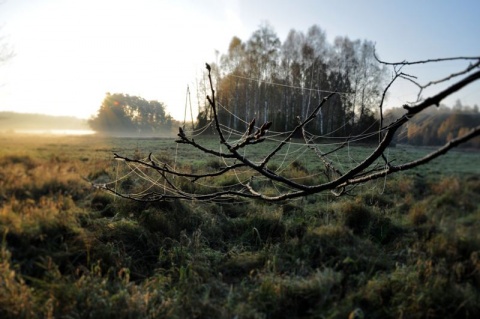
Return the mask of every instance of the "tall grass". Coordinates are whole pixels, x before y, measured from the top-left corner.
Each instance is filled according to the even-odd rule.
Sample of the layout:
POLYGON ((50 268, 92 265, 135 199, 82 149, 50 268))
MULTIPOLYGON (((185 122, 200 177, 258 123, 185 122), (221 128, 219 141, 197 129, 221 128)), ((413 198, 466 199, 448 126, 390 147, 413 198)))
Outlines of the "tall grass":
MULTIPOLYGON (((164 148, 162 156, 167 156, 172 141, 152 140, 147 141, 81 138, 49 138, 32 140, 22 137, 1 138, 4 146, 0 152, 0 318, 346 318, 354 312, 364 314, 364 318, 477 318, 480 313, 480 180, 475 168, 468 172, 463 168, 458 174, 413 172, 364 185, 353 197, 313 196, 277 205, 245 200, 221 204, 180 202, 141 203, 122 200, 92 189, 85 179, 106 180, 116 177, 117 163, 111 160, 112 151, 145 153, 164 148)), ((307 180, 315 171, 314 165, 302 160, 284 168, 291 177, 307 180)), ((188 159, 189 153, 182 149, 176 153, 188 159)), ((228 185, 234 182, 227 177, 218 183, 228 185)), ((212 169, 218 165, 210 159, 204 159, 212 169)), ((200 163, 185 163, 192 169, 200 163)), ((183 165, 179 157, 170 161, 183 165)), ((118 187, 136 187, 135 183, 118 187)))

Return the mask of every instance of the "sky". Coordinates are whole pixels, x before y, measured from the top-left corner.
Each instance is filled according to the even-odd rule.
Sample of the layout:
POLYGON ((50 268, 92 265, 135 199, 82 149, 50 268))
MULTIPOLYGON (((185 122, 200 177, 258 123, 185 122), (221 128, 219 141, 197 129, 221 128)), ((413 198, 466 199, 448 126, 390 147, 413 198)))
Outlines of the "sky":
MULTIPOLYGON (((13 50, 15 56, 0 65, 0 111, 11 111, 74 116, 86 119, 95 115, 106 93, 123 93, 163 102, 172 116, 180 121, 184 119, 188 85, 195 102, 197 80, 204 76, 206 62, 216 61, 219 53, 225 53, 233 36, 246 41, 262 23, 269 22, 283 43, 290 29, 306 32, 314 23, 326 32, 328 40, 331 44, 336 36, 347 36, 351 39, 365 39, 375 42, 377 51, 382 60, 395 62, 405 60, 410 61, 453 56, 480 56, 480 0, 404 0, 400 1, 378 0, 298 0, 294 1, 278 0, 83 0, 0 0, 0 41, 13 50)), ((422 65, 405 69, 406 73, 418 75, 423 84, 466 68, 466 62, 454 62, 438 65, 422 65)), ((400 106, 406 102, 415 100, 417 90, 412 85, 406 83, 393 86, 387 102, 387 106, 400 106)), ((457 98, 465 105, 480 104, 480 83, 474 83, 445 102, 452 105, 457 98)))

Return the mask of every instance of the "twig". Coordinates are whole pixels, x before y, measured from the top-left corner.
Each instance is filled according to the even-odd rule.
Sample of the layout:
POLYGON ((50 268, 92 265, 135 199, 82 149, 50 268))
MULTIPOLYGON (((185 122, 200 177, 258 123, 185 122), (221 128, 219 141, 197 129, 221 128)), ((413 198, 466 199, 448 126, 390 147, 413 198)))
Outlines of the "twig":
POLYGON ((409 121, 417 114, 434 105, 439 105, 442 100, 472 83, 480 79, 480 71, 470 72, 480 66, 480 57, 463 57, 427 60, 422 61, 389 63, 381 61, 375 56, 380 63, 394 66, 394 76, 385 88, 379 105, 380 113, 380 123, 378 132, 380 140, 376 148, 358 164, 346 172, 339 171, 328 159, 327 155, 334 153, 345 146, 349 140, 345 141, 342 145, 327 153, 322 153, 308 138, 305 127, 316 118, 317 114, 334 93, 330 94, 321 101, 305 120, 299 122, 297 126, 267 154, 259 164, 239 153, 240 149, 263 142, 272 123, 268 121, 256 128, 254 119, 249 123, 241 140, 234 145, 230 144, 224 136, 218 116, 215 92, 211 75, 211 67, 207 64, 208 75, 211 93, 207 98, 213 113, 213 121, 221 143, 229 149, 226 153, 206 148, 185 134, 182 128, 179 128, 177 143, 187 144, 204 153, 223 159, 236 159, 238 163, 227 165, 213 172, 204 172, 197 174, 183 172, 169 167, 166 163, 156 163, 150 154, 147 160, 133 159, 114 153, 114 158, 137 164, 157 172, 165 183, 163 195, 154 191, 138 195, 124 194, 103 184, 93 186, 103 189, 121 197, 137 201, 182 200, 208 201, 215 200, 221 201, 239 197, 260 199, 275 202, 302 197, 324 191, 331 191, 337 196, 347 195, 359 184, 397 172, 423 165, 444 154, 454 147, 480 135, 480 125, 473 129, 468 133, 451 141, 423 158, 395 166, 385 157, 384 152, 391 143, 396 132, 401 126, 409 121), (267 165, 290 140, 301 131, 306 144, 323 162, 327 173, 328 182, 313 185, 304 185, 270 170, 267 165), (400 78, 408 80, 418 85, 421 91, 428 86, 447 81, 468 73, 470 74, 442 91, 414 105, 405 105, 406 113, 394 122, 384 127, 383 112, 383 105, 386 95, 392 84, 400 78), (479 60, 466 69, 436 81, 432 81, 423 86, 417 83, 414 76, 401 72, 402 66, 425 63, 448 61, 453 60, 479 60), (184 191, 175 181, 174 177, 188 178, 192 183, 202 178, 215 178, 240 168, 245 169, 245 172, 251 172, 250 181, 228 189, 224 188, 220 191, 215 191, 208 194, 197 194, 184 191), (280 187, 279 195, 271 196, 254 189, 253 181, 255 176, 262 176, 280 187), (375 164, 378 159, 383 159, 382 168, 375 164))

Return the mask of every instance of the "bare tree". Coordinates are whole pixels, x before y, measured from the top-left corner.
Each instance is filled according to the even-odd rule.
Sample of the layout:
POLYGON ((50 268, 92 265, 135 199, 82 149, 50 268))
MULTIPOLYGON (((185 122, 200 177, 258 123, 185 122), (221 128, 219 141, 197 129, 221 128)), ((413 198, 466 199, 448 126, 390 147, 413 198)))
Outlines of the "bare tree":
POLYGON ((426 164, 457 146, 480 135, 480 126, 475 127, 462 136, 452 140, 425 156, 405 163, 395 165, 385 154, 386 150, 390 145, 397 130, 418 114, 430 107, 439 106, 442 100, 472 83, 480 79, 480 57, 459 57, 443 59, 434 59, 411 62, 404 61, 395 63, 384 62, 375 57, 382 65, 393 67, 393 76, 385 88, 378 106, 379 119, 378 133, 378 143, 368 155, 351 167, 339 167, 330 160, 330 155, 334 154, 347 145, 353 137, 345 139, 341 145, 328 151, 320 149, 320 144, 315 143, 308 131, 308 125, 313 122, 323 108, 336 93, 329 94, 303 119, 298 116, 298 123, 294 129, 280 136, 276 143, 266 142, 272 122, 256 123, 255 118, 245 125, 245 130, 239 139, 232 141, 227 138, 228 128, 221 123, 218 116, 219 105, 212 82, 211 69, 207 63, 208 76, 211 94, 206 97, 213 116, 213 125, 220 144, 220 150, 208 147, 190 136, 183 128, 179 128, 177 143, 187 145, 209 156, 220 159, 222 164, 214 170, 199 172, 190 172, 172 167, 150 155, 144 160, 114 154, 115 159, 134 164, 143 171, 158 174, 156 185, 164 185, 160 187, 151 187, 137 195, 124 193, 107 184, 95 185, 122 197, 139 201, 156 201, 172 199, 195 200, 225 200, 233 197, 254 198, 269 201, 278 201, 302 197, 331 190, 337 197, 348 193, 357 185, 389 175, 399 171, 403 171, 426 164), (285 171, 274 169, 272 163, 275 158, 279 157, 295 136, 303 136, 304 147, 313 153, 315 157, 322 165, 323 174, 314 181, 303 182, 288 176, 285 171), (391 85, 400 79, 414 83, 419 89, 418 102, 404 105, 405 113, 390 124, 384 124, 384 102, 391 85), (443 61, 463 60, 472 62, 467 68, 438 80, 423 84, 418 83, 415 77, 401 71, 407 65, 445 62, 443 61), (233 187, 225 187, 219 190, 209 191, 203 190, 198 192, 177 180, 182 180, 193 185, 202 181, 225 177, 233 172, 244 177, 233 187), (419 98, 425 88, 449 81, 454 83, 434 95, 422 100, 419 98), (261 144, 266 153, 258 160, 246 155, 249 148, 257 147, 261 144), (276 189, 275 195, 264 190, 265 183, 271 183, 276 189))

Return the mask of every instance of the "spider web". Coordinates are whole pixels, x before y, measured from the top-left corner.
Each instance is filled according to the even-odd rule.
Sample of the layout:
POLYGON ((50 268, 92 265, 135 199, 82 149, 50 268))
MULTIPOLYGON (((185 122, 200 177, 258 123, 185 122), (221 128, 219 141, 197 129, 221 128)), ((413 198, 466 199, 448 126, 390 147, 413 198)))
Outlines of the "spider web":
MULTIPOLYGON (((115 194, 138 200, 155 200, 179 193, 187 198, 191 195, 199 195, 233 190, 240 193, 248 193, 247 183, 262 192, 273 196, 295 191, 291 187, 277 181, 273 181, 252 169, 244 167, 234 168, 220 175, 197 178, 191 177, 196 174, 209 173, 235 165, 239 161, 227 157, 203 153, 189 145, 177 143, 174 152, 169 159, 153 153, 147 154, 136 154, 135 161, 119 159, 114 168, 111 181, 96 186, 102 188, 112 190, 115 194), (189 158, 179 157, 179 150, 183 154, 190 148, 189 158), (183 172, 192 176, 173 175, 173 172, 183 172), (163 173, 159 172, 155 167, 163 167, 163 173)), ((248 145, 239 150, 244 157, 258 166, 279 143, 285 144, 266 165, 269 170, 292 181, 306 185, 318 185, 335 179, 359 164, 365 157, 366 152, 371 151, 372 147, 365 146, 367 141, 383 132, 385 128, 372 132, 372 127, 379 127, 378 119, 362 132, 351 136, 338 136, 339 132, 345 131, 347 122, 324 134, 319 135, 309 131, 307 126, 304 130, 304 139, 283 140, 291 131, 270 131, 264 136, 265 141, 256 145, 248 145)), ((230 152, 227 147, 221 144, 215 136, 206 138, 205 133, 214 131, 214 120, 201 127, 186 127, 184 120, 183 133, 190 138, 212 146, 218 153, 226 155, 230 152)), ((235 145, 241 142, 245 136, 245 132, 234 129, 219 122, 220 128, 228 144, 235 145)), ((217 100, 217 107, 232 117, 238 123, 243 123, 246 129, 250 123, 244 119, 231 112, 227 107, 217 100)), ((386 184, 386 176, 383 180, 367 184, 370 189, 382 193, 386 184)), ((385 152, 383 159, 374 163, 371 169, 381 169, 391 160, 389 152, 385 152)), ((292 89, 302 89, 273 83, 267 84, 292 89)), ((354 94, 349 92, 341 92, 341 94, 354 94)), ((217 201, 216 197, 207 201, 217 201)))

